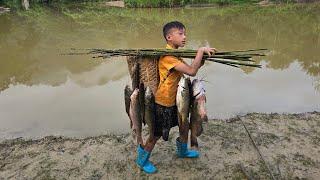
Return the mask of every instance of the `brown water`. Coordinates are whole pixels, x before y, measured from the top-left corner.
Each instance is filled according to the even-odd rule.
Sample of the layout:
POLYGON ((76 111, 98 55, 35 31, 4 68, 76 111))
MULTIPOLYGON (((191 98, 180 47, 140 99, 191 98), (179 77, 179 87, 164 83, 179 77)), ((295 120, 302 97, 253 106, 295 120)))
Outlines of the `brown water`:
POLYGON ((263 69, 237 69, 209 62, 198 72, 198 78, 206 78, 208 117, 213 118, 225 118, 250 112, 281 112, 290 113, 312 111, 320 111, 320 11, 316 9, 307 11, 302 8, 281 11, 255 8, 243 9, 220 9, 216 8, 194 9, 144 9, 140 10, 118 9, 84 9, 64 10, 53 8, 43 8, 37 7, 28 12, 19 12, 0 15, 0 139, 19 137, 37 137, 48 135, 86 136, 107 133, 129 132, 128 118, 125 113, 123 99, 123 88, 129 81, 126 61, 122 59, 95 60, 87 56, 63 56, 59 53, 68 52, 68 48, 86 48, 90 47, 109 48, 160 48, 166 46, 160 30, 165 22, 173 20, 183 21, 187 28, 188 43, 186 47, 195 49, 201 46, 209 45, 222 51, 258 48, 267 48, 271 50, 268 56, 256 60, 263 64, 263 69))

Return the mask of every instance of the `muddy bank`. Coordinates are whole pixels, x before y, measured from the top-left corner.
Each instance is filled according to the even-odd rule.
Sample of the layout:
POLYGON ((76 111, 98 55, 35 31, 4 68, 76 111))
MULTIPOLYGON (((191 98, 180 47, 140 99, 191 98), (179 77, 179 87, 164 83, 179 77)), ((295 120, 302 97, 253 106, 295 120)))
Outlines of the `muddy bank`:
MULTIPOLYGON (((270 179, 270 175, 250 141, 242 124, 236 118, 226 120, 211 120, 204 126, 205 132, 199 138, 199 143, 201 155, 200 159, 179 159, 175 154, 175 139, 178 135, 177 128, 171 131, 169 142, 160 141, 153 152, 151 159, 158 168, 158 173, 151 175, 146 175, 138 169, 134 162, 136 148, 129 134, 119 135, 108 135, 78 139, 51 136, 36 140, 25 140, 21 139, 9 140, 0 143, 0 179, 131 179, 149 178, 154 179, 208 179, 244 179, 250 177, 256 179, 270 179)), ((320 112, 298 114, 261 114, 255 113, 246 115, 242 118, 261 152, 268 163, 276 179, 317 179, 320 175, 320 112)))

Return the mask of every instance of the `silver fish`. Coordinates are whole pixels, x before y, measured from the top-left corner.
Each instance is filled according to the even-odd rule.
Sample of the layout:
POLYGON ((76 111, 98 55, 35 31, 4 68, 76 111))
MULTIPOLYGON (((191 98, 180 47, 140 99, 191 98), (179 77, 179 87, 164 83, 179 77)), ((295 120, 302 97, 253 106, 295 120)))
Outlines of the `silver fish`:
POLYGON ((182 77, 179 82, 177 92, 176 98, 176 102, 178 113, 178 118, 180 133, 182 132, 180 131, 188 131, 189 129, 189 122, 188 122, 190 103, 190 80, 191 79, 182 77))
POLYGON ((130 118, 132 122, 132 134, 135 141, 136 139, 137 144, 143 144, 142 133, 141 134, 142 128, 142 122, 140 114, 139 99, 139 89, 136 88, 130 97, 130 111, 129 109, 130 118))
POLYGON ((197 137, 201 135, 203 131, 202 123, 208 121, 207 113, 206 108, 206 98, 204 86, 201 80, 195 78, 192 82, 192 96, 190 121, 191 139, 191 147, 199 148, 198 147, 197 137))
POLYGON ((149 133, 149 137, 153 138, 154 136, 154 132, 155 114, 155 98, 153 94, 151 89, 148 86, 145 91, 145 102, 144 100, 145 110, 144 119, 147 125, 148 125, 149 133))

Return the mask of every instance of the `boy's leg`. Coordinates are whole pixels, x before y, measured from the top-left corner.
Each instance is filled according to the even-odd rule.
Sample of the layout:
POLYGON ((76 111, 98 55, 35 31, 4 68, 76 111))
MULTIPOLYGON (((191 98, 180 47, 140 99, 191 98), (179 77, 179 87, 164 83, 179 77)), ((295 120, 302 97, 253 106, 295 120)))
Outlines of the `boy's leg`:
POLYGON ((156 136, 150 137, 149 135, 149 138, 148 138, 144 147, 145 150, 149 152, 151 152, 153 149, 156 143, 160 138, 161 137, 154 137, 156 136))
POLYGON ((162 134, 162 125, 161 121, 157 121, 157 119, 159 119, 156 114, 156 119, 154 123, 154 134, 149 136, 143 148, 140 145, 137 150, 138 154, 136 162, 141 169, 143 169, 144 172, 151 174, 151 173, 155 173, 157 170, 155 166, 149 161, 149 158, 154 147, 156 143, 160 138, 162 134))
POLYGON ((144 147, 144 149, 140 144, 138 147, 137 152, 138 154, 136 162, 141 169, 145 172, 149 174, 155 173, 157 170, 157 169, 149 160, 151 153, 157 141, 160 137, 150 136, 149 137, 144 147))

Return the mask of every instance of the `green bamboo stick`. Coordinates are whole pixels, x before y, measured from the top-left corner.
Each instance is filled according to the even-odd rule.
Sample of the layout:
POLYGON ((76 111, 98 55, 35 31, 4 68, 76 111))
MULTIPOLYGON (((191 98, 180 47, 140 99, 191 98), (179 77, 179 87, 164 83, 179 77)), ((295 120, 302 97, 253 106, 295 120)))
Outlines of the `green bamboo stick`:
POLYGON ((226 61, 213 58, 209 58, 205 60, 216 62, 221 62, 233 64, 238 65, 245 66, 249 66, 254 67, 261 68, 261 65, 253 64, 242 63, 238 62, 226 61))
MULTIPOLYGON (((180 50, 172 49, 108 49, 92 48, 87 49, 71 49, 74 51, 80 50, 86 52, 72 52, 67 55, 93 55, 93 58, 106 58, 124 56, 132 56, 153 57, 160 57, 166 55, 170 55, 182 58, 195 58, 197 54, 197 50, 189 49, 178 49, 180 50)), ((268 49, 251 49, 247 50, 218 52, 211 56, 207 54, 203 54, 203 59, 235 67, 244 66, 256 67, 261 68, 261 65, 251 64, 248 62, 254 62, 251 57, 258 56, 265 56, 265 54, 260 52, 266 51, 268 49)))
MULTIPOLYGON (((146 55, 178 55, 176 56, 182 55, 191 56, 195 56, 197 52, 196 50, 191 50, 187 49, 183 50, 161 49, 116 49, 112 50, 98 49, 87 49, 89 50, 89 54, 100 53, 111 53, 128 54, 135 53, 133 54, 141 55, 145 54, 146 55)), ((239 51, 221 52, 217 52, 214 54, 219 55, 238 55, 246 56, 244 55, 255 56, 263 56, 266 54, 256 53, 250 53, 244 54, 242 53, 251 52, 255 50, 248 50, 246 51, 239 51), (241 52, 240 54, 238 53, 241 52)), ((259 51, 264 50, 266 49, 258 49, 255 51, 259 51)))

